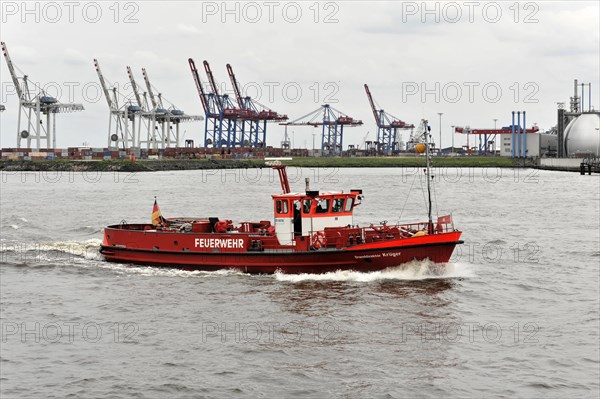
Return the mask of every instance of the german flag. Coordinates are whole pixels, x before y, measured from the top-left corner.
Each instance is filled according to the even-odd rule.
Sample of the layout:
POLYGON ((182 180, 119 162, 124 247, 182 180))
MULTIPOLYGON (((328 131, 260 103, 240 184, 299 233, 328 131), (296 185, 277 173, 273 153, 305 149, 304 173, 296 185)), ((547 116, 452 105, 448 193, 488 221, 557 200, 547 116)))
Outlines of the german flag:
POLYGON ((161 225, 165 225, 165 219, 163 218, 158 205, 157 202, 156 197, 154 203, 154 204, 152 212, 151 221, 152 225, 156 226, 161 225))
POLYGON ((452 219, 451 215, 444 215, 446 216, 442 216, 438 217, 438 224, 450 224, 452 223, 452 219))

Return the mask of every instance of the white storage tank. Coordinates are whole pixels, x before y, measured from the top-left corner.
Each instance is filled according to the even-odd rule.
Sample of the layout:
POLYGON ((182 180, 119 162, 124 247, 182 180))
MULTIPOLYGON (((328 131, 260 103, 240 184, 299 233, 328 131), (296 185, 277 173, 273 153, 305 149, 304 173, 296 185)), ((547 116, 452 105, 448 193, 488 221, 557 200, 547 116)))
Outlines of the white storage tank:
POLYGON ((600 156, 600 113, 584 113, 577 117, 568 124, 565 130, 564 140, 565 152, 568 156, 589 155, 600 156))

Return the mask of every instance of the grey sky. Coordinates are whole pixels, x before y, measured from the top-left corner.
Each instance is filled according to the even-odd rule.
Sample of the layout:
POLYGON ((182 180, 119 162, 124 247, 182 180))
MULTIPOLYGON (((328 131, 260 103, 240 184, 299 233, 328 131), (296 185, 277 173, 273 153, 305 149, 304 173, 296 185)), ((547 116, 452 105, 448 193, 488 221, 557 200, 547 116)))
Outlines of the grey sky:
MULTIPOLYGON (((52 83, 47 92, 65 102, 82 102, 85 112, 57 116, 57 147, 75 146, 86 142, 95 147, 106 147, 109 108, 97 91, 99 84, 92 60, 98 58, 106 78, 129 95, 126 65, 132 66, 138 84, 143 84, 140 68, 145 67, 154 86, 169 100, 188 113, 202 115, 201 106, 186 60, 191 57, 199 64, 208 59, 218 81, 232 91, 224 64, 231 63, 240 82, 262 103, 294 119, 312 111, 327 100, 336 108, 366 124, 345 131, 344 146, 361 143, 368 131, 370 140, 375 138, 376 129, 362 84, 368 83, 378 105, 406 122, 417 124, 422 117, 429 119, 437 138, 438 112, 442 112, 443 146, 451 145, 451 125, 491 128, 496 117, 500 126, 509 125, 511 111, 527 110, 529 126, 535 122, 544 130, 556 124, 556 102, 568 102, 574 77, 592 84, 592 105, 598 108, 600 93, 600 9, 597 1, 499 2, 379 2, 346 1, 324 2, 138 2, 27 2, 3 1, 0 37, 6 43, 14 63, 35 82, 52 83)), ((0 67, 2 90, 0 102, 8 109, 1 114, 1 143, 3 147, 16 146, 17 97, 12 92, 10 77, 3 58, 0 67)), ((308 127, 293 127, 295 147, 312 146, 312 134, 321 131, 308 127)), ((186 137, 201 143, 203 123, 185 124, 186 137)), ((278 145, 284 128, 275 124, 269 126, 268 145, 278 145)), ((456 145, 465 143, 465 137, 456 135, 456 145)))

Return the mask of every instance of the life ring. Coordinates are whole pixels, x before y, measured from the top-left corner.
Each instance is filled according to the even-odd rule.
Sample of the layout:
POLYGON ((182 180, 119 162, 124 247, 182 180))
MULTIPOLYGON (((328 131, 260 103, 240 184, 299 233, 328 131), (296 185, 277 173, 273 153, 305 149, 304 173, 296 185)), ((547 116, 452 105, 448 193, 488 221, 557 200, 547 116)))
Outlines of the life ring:
POLYGON ((326 245, 326 237, 324 232, 320 231, 315 233, 314 232, 312 239, 312 244, 313 248, 318 249, 326 245))

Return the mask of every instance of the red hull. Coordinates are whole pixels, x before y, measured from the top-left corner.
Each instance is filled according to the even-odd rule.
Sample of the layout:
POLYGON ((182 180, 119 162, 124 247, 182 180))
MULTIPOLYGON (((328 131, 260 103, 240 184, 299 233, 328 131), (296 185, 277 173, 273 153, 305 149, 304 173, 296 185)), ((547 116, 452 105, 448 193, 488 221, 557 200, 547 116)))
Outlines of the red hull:
POLYGON ((211 271, 225 269, 234 269, 249 273, 273 273, 278 271, 285 273, 323 273, 341 270, 351 270, 365 272, 382 270, 389 267, 394 267, 411 261, 428 259, 437 263, 448 262, 456 245, 461 243, 459 231, 422 237, 385 241, 338 249, 324 249, 303 251, 283 250, 252 252, 188 252, 127 247, 127 248, 108 245, 102 245, 101 252, 107 260, 163 267, 193 270, 211 271))

